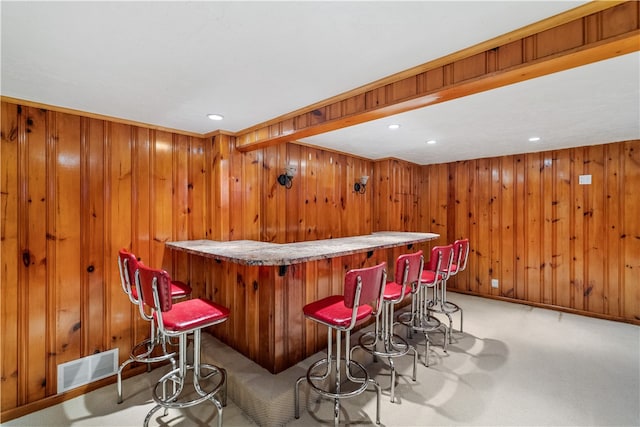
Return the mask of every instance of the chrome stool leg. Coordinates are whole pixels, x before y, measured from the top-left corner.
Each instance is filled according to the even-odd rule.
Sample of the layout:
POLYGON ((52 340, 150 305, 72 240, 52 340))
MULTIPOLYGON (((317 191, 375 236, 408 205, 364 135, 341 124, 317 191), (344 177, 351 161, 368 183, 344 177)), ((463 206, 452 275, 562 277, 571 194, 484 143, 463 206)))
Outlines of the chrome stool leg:
POLYGON ((201 330, 197 329, 193 331, 193 364, 189 365, 187 361, 187 333, 179 336, 180 358, 178 367, 173 369, 163 376, 156 384, 153 390, 152 396, 157 405, 147 414, 143 426, 147 426, 153 414, 161 408, 165 408, 165 416, 168 409, 181 409, 197 405, 207 400, 212 402, 216 408, 218 414, 217 421, 218 426, 222 427, 223 411, 223 403, 226 399, 226 371, 214 365, 202 363, 200 351, 201 343, 201 330), (193 385, 198 397, 185 399, 181 397, 190 370, 193 378, 193 385), (219 375, 220 377, 214 384, 211 390, 206 391, 200 383, 219 375), (171 383, 174 391, 168 396, 166 390, 167 383, 171 383), (210 370, 209 374, 203 375, 202 369, 210 370), (220 399, 215 396, 222 394, 220 399))
POLYGON ((340 414, 340 399, 353 397, 365 391, 370 384, 376 388, 377 395, 376 424, 380 423, 380 401, 381 391, 378 383, 370 377, 365 367, 360 363, 351 359, 351 345, 350 334, 356 323, 379 313, 382 305, 386 280, 386 262, 372 267, 350 270, 345 274, 344 294, 329 296, 305 305, 302 310, 306 318, 327 326, 327 352, 325 357, 313 363, 308 369, 305 376, 299 378, 296 382, 294 392, 295 417, 299 419, 299 386, 305 379, 313 391, 326 398, 333 399, 334 425, 338 427, 340 414), (336 335, 335 358, 332 344, 333 330, 336 335), (342 333, 345 333, 344 358, 342 354, 342 333), (341 373, 344 368, 345 376, 344 381, 341 373))
POLYGON ((381 390, 377 382, 370 378, 364 366, 350 358, 350 353, 347 349, 350 345, 350 331, 345 331, 345 357, 342 356, 342 332, 336 329, 336 345, 334 357, 332 342, 332 328, 328 327, 328 341, 326 357, 317 361, 307 370, 307 374, 297 379, 294 391, 295 418, 299 419, 299 385, 306 380, 311 389, 322 396, 333 399, 334 415, 334 425, 339 426, 340 404, 340 399, 352 397, 361 394, 370 384, 376 388, 377 396, 376 423, 380 424, 380 402, 381 390), (342 390, 345 383, 355 384, 356 388, 352 390, 342 390), (357 369, 362 376, 352 375, 352 368, 357 369), (323 367, 324 373, 316 374, 316 368, 323 367), (333 373, 333 377, 327 386, 322 383, 330 378, 333 373), (344 381, 341 374, 343 367, 346 377, 344 381))
MULTIPOLYGON (((416 369, 418 355, 417 350, 406 340, 395 333, 394 309, 396 304, 401 303, 409 293, 413 294, 413 290, 420 281, 424 265, 423 252, 419 251, 411 254, 400 255, 396 261, 395 280, 386 283, 382 308, 376 315, 375 332, 367 332, 360 336, 358 345, 351 349, 360 348, 372 355, 375 360, 386 358, 391 372, 390 401, 394 404, 397 372, 393 359, 413 352, 413 366, 412 381, 416 380, 416 369)), ((415 307, 415 299, 412 297, 412 307, 415 307)), ((408 339, 412 330, 408 329, 408 339)))
POLYGON ((132 350, 128 359, 123 362, 119 367, 117 374, 117 404, 123 403, 122 380, 122 372, 130 363, 143 363, 147 364, 147 372, 150 372, 152 363, 163 362, 169 360, 175 368, 175 360, 176 352, 168 352, 166 340, 158 336, 157 332, 152 323, 151 332, 151 338, 145 340, 137 344, 132 350), (162 354, 156 356, 152 356, 153 352, 158 348, 162 348, 162 354), (145 350, 141 352, 142 348, 145 350))
MULTIPOLYGON (((414 300, 412 304, 411 311, 400 314, 398 317, 399 322, 405 326, 411 333, 422 333, 425 340, 425 347, 423 359, 423 364, 429 368, 429 358, 431 343, 428 333, 442 331, 445 337, 443 341, 443 351, 446 352, 447 348, 446 344, 448 336, 446 327, 435 317, 431 315, 428 306, 430 300, 427 295, 427 286, 420 285, 413 296, 414 300)), ((417 361, 417 351, 416 356, 417 361)))

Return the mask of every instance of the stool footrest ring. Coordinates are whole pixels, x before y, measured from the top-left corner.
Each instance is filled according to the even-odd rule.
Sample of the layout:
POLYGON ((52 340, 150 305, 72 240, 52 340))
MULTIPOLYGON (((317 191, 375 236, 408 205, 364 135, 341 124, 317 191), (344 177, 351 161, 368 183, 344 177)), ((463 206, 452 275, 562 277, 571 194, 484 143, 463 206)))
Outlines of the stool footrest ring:
MULTIPOLYGON (((221 391, 226 383, 226 371, 214 365, 206 364, 200 364, 200 369, 208 369, 212 371, 208 374, 197 378, 193 375, 195 390, 199 397, 187 400, 178 400, 183 390, 185 379, 179 376, 180 368, 176 368, 170 371, 158 380, 153 390, 152 397, 157 404, 163 407, 177 409, 194 406, 207 400, 214 400, 214 395, 221 391), (201 388, 199 381, 211 379, 210 378, 220 373, 220 378, 211 391, 206 391, 201 388), (168 381, 178 385, 178 389, 174 389, 174 393, 169 396, 162 397, 163 391, 161 387, 167 384, 168 381)), ((193 371, 194 366, 187 366, 188 370, 193 371)), ((223 400, 226 400, 226 396, 223 396, 223 400)))
POLYGON ((428 315, 421 316, 419 319, 416 317, 411 316, 411 313, 403 313, 397 319, 404 325, 414 330, 414 331, 427 332, 437 331, 442 325, 441 321, 435 317, 428 315))
MULTIPOLYGON (((333 391, 329 388, 324 388, 321 384, 317 384, 316 381, 321 380, 325 380, 331 377, 331 375, 324 374, 320 376, 313 375, 313 372, 317 367, 329 365, 329 360, 324 358, 311 365, 307 372, 306 377, 308 383, 318 394, 330 398, 346 398, 355 396, 363 392, 369 384, 371 380, 368 373, 363 365, 356 361, 350 360, 349 365, 344 367, 349 370, 349 374, 341 382, 339 387, 344 385, 349 386, 349 384, 357 384, 356 389, 345 391, 337 390, 333 391), (350 369, 354 367, 357 368, 363 376, 353 376, 350 369)), ((333 379, 327 383, 329 387, 335 386, 333 379)), ((335 363, 334 359, 331 363, 335 363)))
POLYGON ((454 303, 449 301, 439 302, 429 304, 429 310, 434 312, 446 314, 447 313, 454 313, 459 311, 462 309, 458 305, 454 303))
POLYGON ((397 334, 393 334, 389 339, 387 343, 383 340, 379 338, 376 338, 374 331, 370 331, 360 336, 358 343, 360 348, 373 355, 379 357, 398 357, 406 355, 411 349, 411 347, 406 340, 397 334))
POLYGON ((156 340, 147 339, 134 346, 130 353, 129 357, 133 362, 144 363, 153 363, 160 362, 174 358, 178 354, 175 352, 166 353, 156 356, 150 356, 157 347, 162 347, 162 343, 156 340), (144 352, 140 352, 142 348, 146 348, 144 352))

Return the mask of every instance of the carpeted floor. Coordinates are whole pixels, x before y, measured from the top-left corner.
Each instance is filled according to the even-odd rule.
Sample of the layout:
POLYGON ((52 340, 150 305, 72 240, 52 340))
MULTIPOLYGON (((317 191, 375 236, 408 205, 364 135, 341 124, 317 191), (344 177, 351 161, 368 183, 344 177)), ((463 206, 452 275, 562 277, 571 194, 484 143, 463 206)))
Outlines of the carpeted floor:
MULTIPOLYGON (((456 332, 446 354, 439 346, 431 346, 429 369, 422 364, 423 341, 415 334, 413 341, 420 354, 417 382, 410 379, 411 361, 409 357, 396 359, 396 367, 402 374, 397 380, 396 392, 397 402, 391 403, 389 397, 389 371, 382 362, 370 363, 367 367, 382 386, 381 426, 447 426, 451 425, 498 426, 640 426, 640 327, 515 304, 451 293, 448 297, 464 308, 464 333, 456 332)), ((333 404, 301 387, 301 419, 293 419, 293 389, 295 381, 320 354, 314 356, 278 375, 272 375, 207 335, 203 341, 204 359, 225 366, 229 376, 229 400, 223 416, 224 426, 269 425, 308 426, 333 424, 333 404)), ((7 426, 140 426, 152 404, 149 389, 165 368, 158 368, 151 372, 126 380, 124 384, 125 403, 117 405, 114 384, 60 404, 3 424, 7 426)), ((212 404, 204 403, 193 408, 170 411, 168 416, 155 416, 151 425, 172 426, 216 425, 216 411, 212 404)), ((359 396, 342 401, 341 423, 351 425, 374 424, 376 401, 374 391, 368 391, 359 396)), ((454 316, 454 328, 458 327, 459 318, 454 316)), ((434 335, 434 342, 441 342, 442 338, 434 335)))

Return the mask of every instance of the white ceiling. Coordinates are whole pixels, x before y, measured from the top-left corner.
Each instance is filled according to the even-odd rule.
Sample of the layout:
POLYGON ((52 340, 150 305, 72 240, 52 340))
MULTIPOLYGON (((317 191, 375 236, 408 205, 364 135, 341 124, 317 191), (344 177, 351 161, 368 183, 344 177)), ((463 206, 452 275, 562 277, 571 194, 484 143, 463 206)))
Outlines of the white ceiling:
MULTIPOLYGON (((250 2, 1 2, 1 95, 202 134, 219 128, 234 132, 473 45, 586 3, 582 1, 497 1, 250 2), (222 122, 211 122, 205 114, 218 112, 226 117, 222 122)), ((370 158, 397 157, 423 164, 640 138, 639 57, 638 53, 448 102, 397 116, 309 138, 302 141, 370 158), (534 133, 543 139, 534 147, 525 140, 534 133), (393 133, 385 128, 392 120, 403 126, 393 133), (438 139, 436 146, 425 146, 426 139, 438 139)))
POLYGON ((429 164, 589 145, 640 138, 640 53, 634 53, 604 61, 458 99, 336 131, 302 139, 303 142, 350 153, 373 159, 394 157, 420 164, 429 164), (398 130, 388 130, 388 124, 401 124, 398 130), (528 142, 529 137, 540 137, 538 142, 528 142), (427 145, 427 140, 437 140, 435 145, 427 145))

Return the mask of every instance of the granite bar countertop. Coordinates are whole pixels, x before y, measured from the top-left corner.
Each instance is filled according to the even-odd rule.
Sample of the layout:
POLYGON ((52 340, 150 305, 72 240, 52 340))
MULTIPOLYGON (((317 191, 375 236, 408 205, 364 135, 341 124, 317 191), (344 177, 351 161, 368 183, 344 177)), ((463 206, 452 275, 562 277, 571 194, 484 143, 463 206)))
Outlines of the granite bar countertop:
POLYGON ((386 232, 377 232, 367 235, 281 244, 248 240, 223 241, 197 240, 166 242, 168 248, 192 254, 245 265, 264 266, 281 266, 337 257, 376 250, 401 246, 424 242, 438 238, 439 234, 429 233, 407 232, 386 232))

